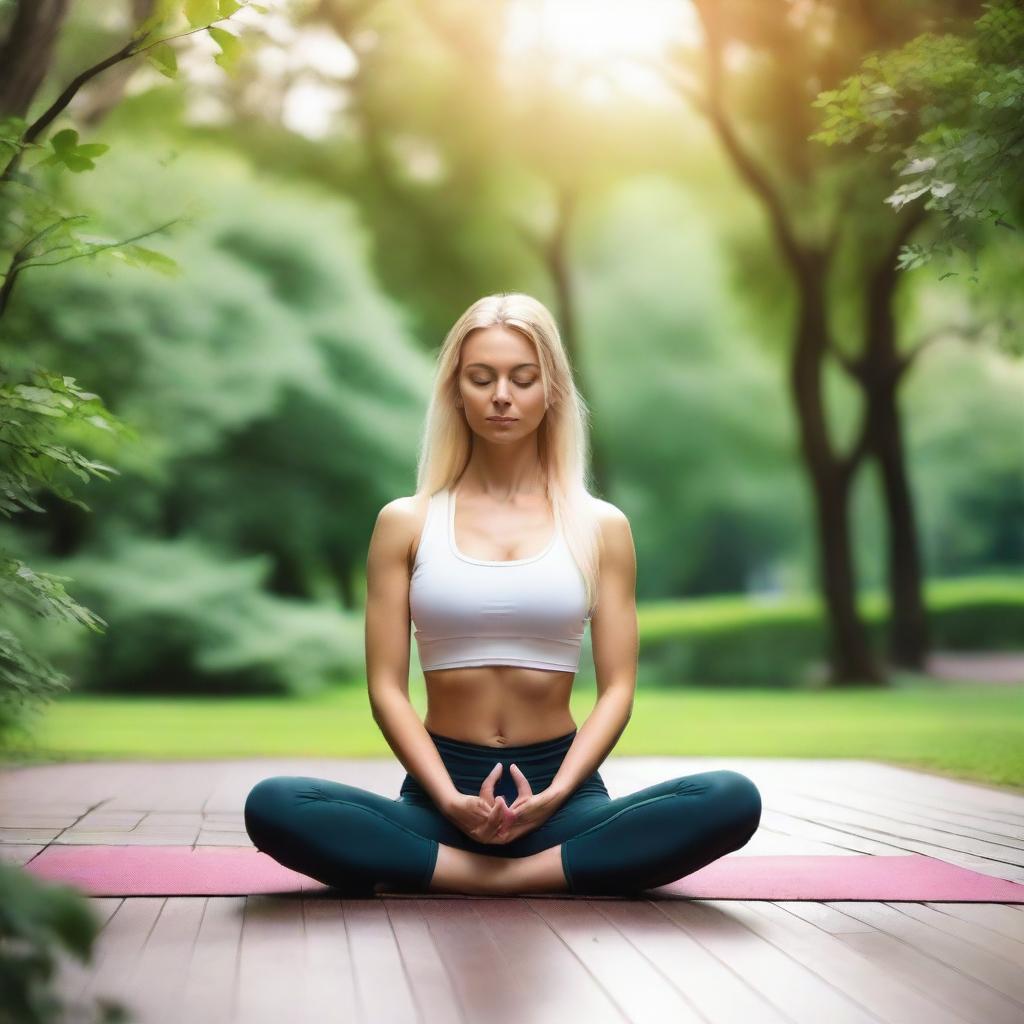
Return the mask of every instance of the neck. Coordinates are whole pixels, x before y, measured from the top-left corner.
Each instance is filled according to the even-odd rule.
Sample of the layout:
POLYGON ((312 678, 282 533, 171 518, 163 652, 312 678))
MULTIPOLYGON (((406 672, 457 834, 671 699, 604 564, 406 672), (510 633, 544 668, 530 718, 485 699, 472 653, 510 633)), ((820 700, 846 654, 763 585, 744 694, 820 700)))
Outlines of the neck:
POLYGON ((515 446, 501 447, 475 443, 469 462, 455 485, 461 490, 484 494, 498 501, 507 500, 516 495, 543 495, 547 493, 547 482, 534 442, 529 446, 515 446))

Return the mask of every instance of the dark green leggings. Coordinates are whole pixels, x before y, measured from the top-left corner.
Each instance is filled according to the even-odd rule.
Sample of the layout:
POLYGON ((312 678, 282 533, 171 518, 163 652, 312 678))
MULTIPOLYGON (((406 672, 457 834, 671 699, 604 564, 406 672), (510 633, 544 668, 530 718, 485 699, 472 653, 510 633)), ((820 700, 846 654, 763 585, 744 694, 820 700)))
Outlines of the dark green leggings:
MULTIPOLYGON (((259 782, 248 794, 244 811, 246 828, 256 847, 284 865, 352 895, 372 895, 380 882, 392 891, 427 892, 441 844, 493 856, 524 857, 561 844, 563 868, 572 894, 630 895, 674 881, 745 845, 759 827, 761 796, 753 781, 737 771, 718 769, 671 779, 612 800, 598 771, 593 774, 540 826, 509 843, 486 844, 473 840, 448 820, 412 775, 406 775, 396 800, 346 783, 304 776, 274 776, 259 782)), ((505 766, 494 791, 511 805, 517 793, 508 765, 514 762, 527 777, 535 794, 549 785, 577 733, 575 729, 564 736, 534 744, 497 748, 430 734, 458 791, 478 795, 482 781, 500 760, 505 766)))

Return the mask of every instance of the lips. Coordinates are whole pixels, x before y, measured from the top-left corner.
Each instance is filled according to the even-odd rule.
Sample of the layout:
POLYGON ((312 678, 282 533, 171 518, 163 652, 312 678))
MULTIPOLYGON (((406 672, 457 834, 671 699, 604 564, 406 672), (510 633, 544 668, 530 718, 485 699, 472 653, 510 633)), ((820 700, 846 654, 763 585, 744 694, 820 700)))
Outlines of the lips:
POLYGON ((515 418, 505 417, 488 417, 488 420, 492 422, 507 423, 515 422, 517 420, 515 418))

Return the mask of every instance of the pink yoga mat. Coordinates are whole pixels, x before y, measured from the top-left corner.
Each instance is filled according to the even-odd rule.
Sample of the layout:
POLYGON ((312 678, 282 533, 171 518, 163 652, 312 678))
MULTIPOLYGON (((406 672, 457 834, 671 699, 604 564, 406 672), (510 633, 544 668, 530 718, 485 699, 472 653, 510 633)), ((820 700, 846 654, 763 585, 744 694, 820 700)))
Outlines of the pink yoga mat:
MULTIPOLYGON (((655 895, 716 899, 771 900, 866 900, 1024 903, 1024 886, 917 854, 898 856, 726 856, 670 884, 649 891, 655 895)), ((71 885, 93 896, 228 895, 328 891, 322 883, 280 865, 265 853, 244 847, 129 846, 50 845, 25 866, 39 878, 71 885)))

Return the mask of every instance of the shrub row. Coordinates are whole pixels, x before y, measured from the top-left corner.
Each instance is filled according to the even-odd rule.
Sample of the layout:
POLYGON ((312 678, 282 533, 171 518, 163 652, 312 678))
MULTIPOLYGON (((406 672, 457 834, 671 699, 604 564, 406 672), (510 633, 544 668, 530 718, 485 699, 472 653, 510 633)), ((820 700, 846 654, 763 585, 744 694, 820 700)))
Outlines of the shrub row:
MULTIPOLYGON (((811 599, 755 600, 741 596, 686 601, 649 603, 640 607, 640 681, 647 685, 669 685, 681 683, 786 686, 805 684, 823 671, 826 637, 820 603, 811 599)), ((925 588, 933 649, 951 651, 1024 650, 1024 578, 993 577, 935 581, 925 588)), ((883 651, 887 615, 886 602, 880 594, 866 594, 860 603, 875 650, 883 651)))

